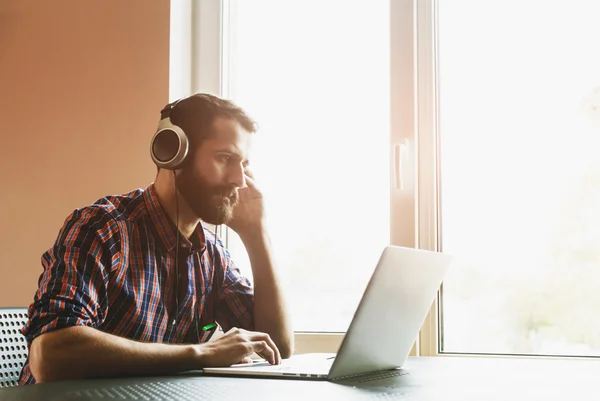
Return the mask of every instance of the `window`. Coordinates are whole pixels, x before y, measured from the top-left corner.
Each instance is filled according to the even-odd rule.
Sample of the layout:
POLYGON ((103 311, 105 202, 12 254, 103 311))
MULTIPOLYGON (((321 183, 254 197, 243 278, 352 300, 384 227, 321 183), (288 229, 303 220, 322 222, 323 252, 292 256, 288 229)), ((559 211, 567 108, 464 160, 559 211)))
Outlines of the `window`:
MULTIPOLYGON (((225 95, 244 107, 259 123, 260 129, 254 141, 250 162, 266 198, 269 227, 287 293, 296 330, 309 331, 344 332, 347 327, 381 251, 389 243, 390 227, 389 94, 389 5, 387 1, 299 0, 275 1, 238 1, 229 1, 229 33, 225 48, 225 95)), ((249 264, 242 245, 236 235, 229 235, 228 244, 238 265, 250 274, 249 264)))
POLYGON ((457 1, 439 0, 439 88, 441 179, 441 237, 443 249, 457 258, 443 286, 442 309, 442 352, 567 355, 600 355, 600 296, 597 290, 600 274, 600 160, 597 155, 600 144, 600 54, 595 50, 600 32, 600 4, 596 1, 579 0, 570 2, 523 0, 495 1, 465 0, 457 1))
MULTIPOLYGON (((416 161, 414 7, 412 1, 367 0, 355 1, 330 0, 324 1, 201 0, 192 2, 171 2, 170 98, 174 100, 196 92, 208 92, 232 98, 249 112, 261 125, 255 141, 251 163, 267 199, 269 221, 277 258, 290 298, 296 335, 296 351, 331 352, 336 350, 352 316, 364 288, 383 247, 388 244, 416 246, 416 161)), ((224 234, 238 266, 250 273, 243 246, 233 232, 226 230, 224 234)))
MULTIPOLYGON (((531 0, 486 1, 474 0, 361 1, 311 0, 203 0, 187 3, 191 10, 171 13, 181 23, 173 24, 171 70, 184 72, 170 76, 172 99, 200 90, 224 95, 237 101, 261 124, 251 161, 266 197, 272 237, 290 299, 296 331, 344 332, 381 249, 386 243, 446 251, 456 258, 421 333, 420 353, 493 353, 568 355, 596 355, 600 349, 600 337, 594 313, 600 308, 600 299, 595 290, 600 263, 600 163, 594 153, 600 143, 600 62, 594 39, 600 37, 597 1, 550 2, 531 0)), ((227 240, 238 264, 248 271, 240 241, 230 234, 227 240)))

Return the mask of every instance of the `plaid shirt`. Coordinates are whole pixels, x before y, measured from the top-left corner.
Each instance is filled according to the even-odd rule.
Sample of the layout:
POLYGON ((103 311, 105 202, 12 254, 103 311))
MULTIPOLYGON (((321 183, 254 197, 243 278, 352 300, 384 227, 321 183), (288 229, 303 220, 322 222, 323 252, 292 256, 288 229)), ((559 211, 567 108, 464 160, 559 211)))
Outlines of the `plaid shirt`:
MULTIPOLYGON (((30 346, 33 339, 44 333, 71 326, 89 326, 108 333, 143 342, 159 342, 176 344, 206 342, 212 333, 201 330, 205 325, 216 322, 226 331, 233 327, 253 330, 253 291, 249 282, 234 265, 227 250, 217 236, 201 225, 190 241, 180 235, 179 269, 175 267, 176 228, 160 206, 152 185, 143 190, 139 189, 125 195, 106 197, 87 207, 75 210, 66 220, 53 247, 41 256, 44 270, 39 279, 39 286, 28 312, 28 322, 22 330, 30 346), (178 303, 176 287, 177 281, 181 285, 178 303), (202 228, 205 240, 203 245, 200 230, 202 228), (176 278, 177 271, 188 276, 181 275, 176 278), (187 282, 187 288, 181 286, 187 282)), ((27 361, 22 371, 19 384, 35 383, 27 361)))

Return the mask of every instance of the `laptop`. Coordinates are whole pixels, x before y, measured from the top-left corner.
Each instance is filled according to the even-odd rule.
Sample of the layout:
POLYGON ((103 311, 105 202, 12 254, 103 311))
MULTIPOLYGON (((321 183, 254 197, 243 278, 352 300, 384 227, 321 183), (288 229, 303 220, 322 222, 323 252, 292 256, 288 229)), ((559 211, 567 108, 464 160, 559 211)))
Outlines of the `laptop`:
POLYGON ((318 380, 337 380, 352 376, 397 369, 403 366, 442 282, 451 260, 448 254, 389 245, 385 247, 360 301, 337 354, 299 354, 283 360, 280 365, 271 365, 263 361, 247 364, 234 365, 230 367, 208 368, 203 369, 204 374, 215 375, 236 375, 250 377, 281 377, 318 380))

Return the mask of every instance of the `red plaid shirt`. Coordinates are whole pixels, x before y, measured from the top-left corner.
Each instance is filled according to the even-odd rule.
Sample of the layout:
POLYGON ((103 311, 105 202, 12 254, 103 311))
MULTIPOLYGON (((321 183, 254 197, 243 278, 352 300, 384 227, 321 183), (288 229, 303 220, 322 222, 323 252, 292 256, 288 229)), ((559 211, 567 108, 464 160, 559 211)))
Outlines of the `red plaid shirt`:
MULTIPOLYGON (((243 277, 218 237, 201 225, 191 241, 179 236, 180 251, 178 255, 179 272, 188 276, 176 279, 177 269, 175 265, 176 228, 160 206, 152 185, 143 190, 139 189, 125 195, 105 197, 90 206, 75 210, 66 220, 53 247, 41 256, 44 270, 39 279, 39 286, 28 312, 28 322, 22 330, 30 346, 33 339, 44 333, 71 326, 89 326, 105 332, 138 341, 171 343, 175 344, 205 342, 211 333, 201 330, 205 325, 216 322, 226 331, 233 327, 253 330, 253 291, 247 278, 243 277), (179 308, 176 312, 176 281, 182 286, 187 282, 187 287, 180 288, 179 308), (200 228, 205 236, 204 248, 201 239, 200 228)), ((26 362, 21 374, 20 384, 36 383, 26 362)))

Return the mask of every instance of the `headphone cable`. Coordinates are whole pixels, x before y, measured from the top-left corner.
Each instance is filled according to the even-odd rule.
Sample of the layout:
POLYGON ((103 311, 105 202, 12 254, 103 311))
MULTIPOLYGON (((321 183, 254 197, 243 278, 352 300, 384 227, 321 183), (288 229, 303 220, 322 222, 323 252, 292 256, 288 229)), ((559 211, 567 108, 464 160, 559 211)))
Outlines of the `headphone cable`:
MULTIPOLYGON (((176 290, 175 299, 176 309, 175 317, 179 312, 179 278, 180 270, 178 258, 179 250, 179 240, 180 236, 179 225, 179 220, 178 191, 177 187, 176 174, 173 170, 174 181, 176 210, 176 246, 175 261, 176 273, 175 277, 176 285, 176 290)), ((194 308, 193 318, 195 325, 197 337, 197 343, 200 344, 201 340, 199 325, 198 305, 196 304, 194 308)), ((200 300, 196 297, 196 303, 200 300)), ((203 294, 202 294, 200 298, 201 299, 203 294)), ((202 254, 199 256, 202 257, 202 254)), ((196 292, 196 288, 194 292, 196 292)))
MULTIPOLYGON (((173 318, 173 322, 176 323, 177 316, 179 312, 179 276, 180 272, 178 256, 179 252, 179 239, 180 235, 179 228, 179 216, 178 195, 176 178, 176 174, 173 169, 174 185, 175 190, 176 218, 176 240, 175 263, 175 303, 176 309, 173 318)), ((176 340, 177 338, 177 333, 175 330, 176 340)))

